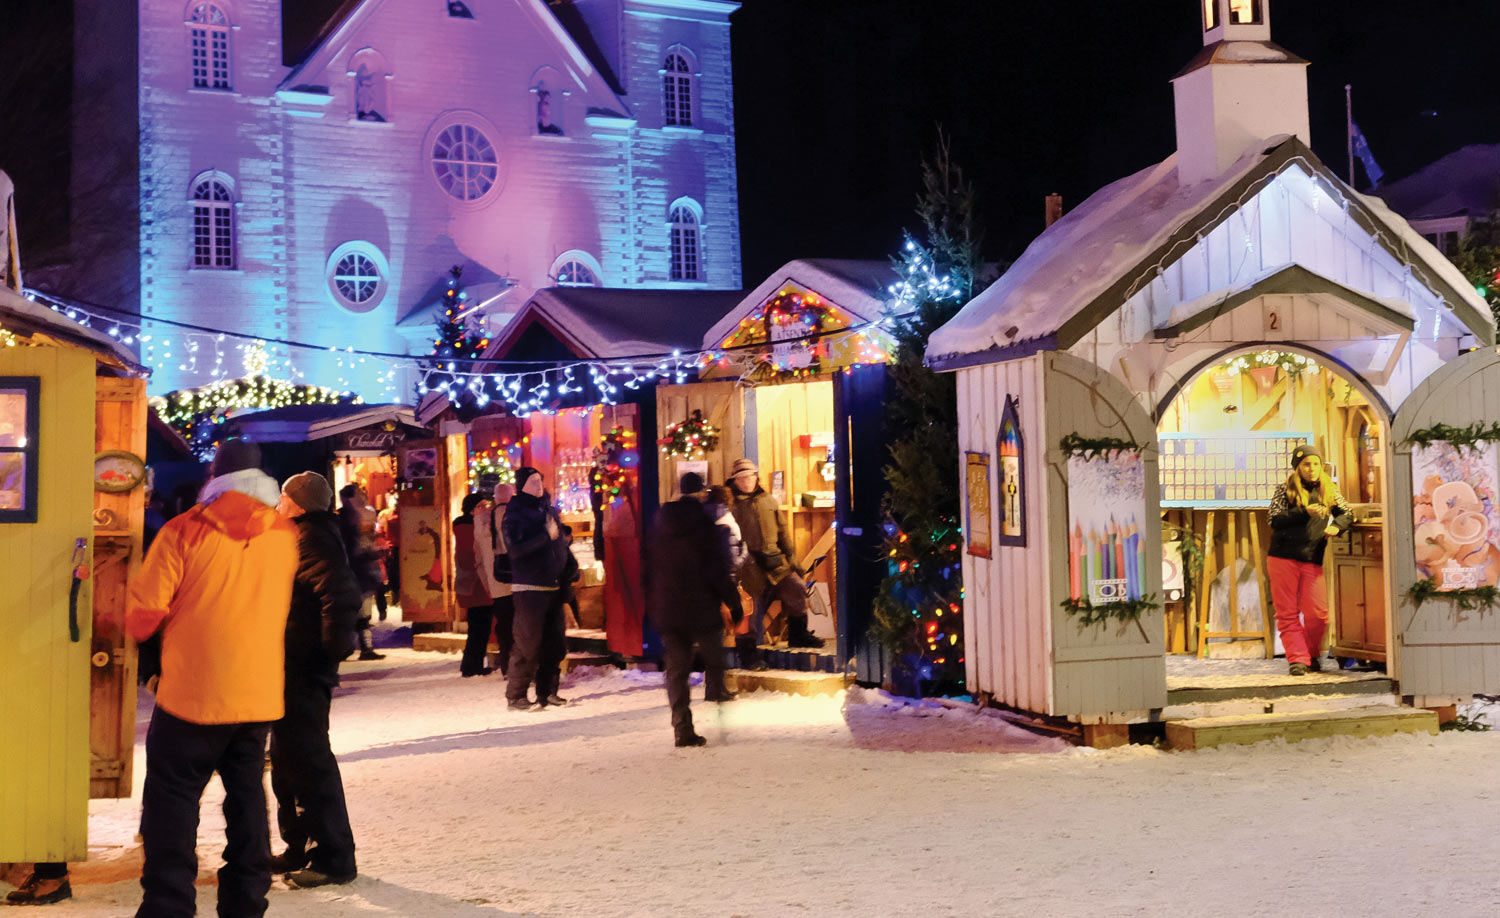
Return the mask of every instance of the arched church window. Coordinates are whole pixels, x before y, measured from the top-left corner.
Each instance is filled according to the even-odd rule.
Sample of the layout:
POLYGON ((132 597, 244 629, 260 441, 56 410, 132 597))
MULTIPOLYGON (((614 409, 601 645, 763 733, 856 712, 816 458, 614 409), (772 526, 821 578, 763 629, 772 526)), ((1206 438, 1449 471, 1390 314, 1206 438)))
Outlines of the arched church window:
POLYGON ((679 198, 670 211, 669 225, 670 241, 670 281, 701 281, 700 235, 701 218, 699 209, 694 202, 679 198))
POLYGON ((228 91, 232 90, 230 43, 231 22, 224 9, 215 3, 198 3, 189 10, 188 20, 190 44, 192 88, 228 91))
POLYGON ((202 175, 195 181, 192 194, 194 247, 193 252, 193 268, 235 269, 235 203, 232 180, 220 173, 210 172, 202 175))
POLYGON ((690 53, 676 45, 666 55, 663 67, 663 125, 687 127, 693 125, 693 105, 694 87, 690 53))

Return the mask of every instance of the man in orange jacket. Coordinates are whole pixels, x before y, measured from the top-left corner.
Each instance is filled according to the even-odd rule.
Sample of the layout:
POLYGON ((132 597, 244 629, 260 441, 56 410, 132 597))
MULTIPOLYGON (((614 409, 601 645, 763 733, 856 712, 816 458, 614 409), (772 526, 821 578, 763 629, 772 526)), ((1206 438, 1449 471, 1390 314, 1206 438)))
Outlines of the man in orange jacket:
POLYGON ((129 591, 126 626, 137 642, 161 632, 161 674, 146 742, 147 762, 141 830, 144 842, 143 899, 136 918, 175 918, 195 915, 196 841, 201 795, 215 770, 225 790, 226 846, 218 886, 218 914, 227 918, 264 915, 271 878, 269 836, 263 774, 269 725, 283 716, 284 634, 298 558, 297 527, 275 513, 280 488, 259 467, 259 448, 245 441, 229 440, 220 447, 198 504, 163 526, 129 591))

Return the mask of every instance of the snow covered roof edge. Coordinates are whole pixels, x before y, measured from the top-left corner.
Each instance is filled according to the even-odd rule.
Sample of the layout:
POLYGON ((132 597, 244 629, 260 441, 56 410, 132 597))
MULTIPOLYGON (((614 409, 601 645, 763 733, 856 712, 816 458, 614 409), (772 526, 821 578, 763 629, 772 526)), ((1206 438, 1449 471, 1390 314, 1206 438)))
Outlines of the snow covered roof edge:
POLYGON ((1447 300, 1463 324, 1485 343, 1493 343, 1496 328, 1488 308, 1446 258, 1380 201, 1361 195, 1347 186, 1295 137, 1274 137, 1246 155, 1217 179, 1182 188, 1176 182, 1176 155, 1102 188, 1038 236, 1006 273, 930 337, 926 362, 941 371, 1017 358, 1037 351, 1069 348, 1135 294, 1144 266, 1167 263, 1228 217, 1245 195, 1297 163, 1335 195, 1349 200, 1351 216, 1367 231, 1393 236, 1406 253, 1428 269, 1421 279, 1447 300))

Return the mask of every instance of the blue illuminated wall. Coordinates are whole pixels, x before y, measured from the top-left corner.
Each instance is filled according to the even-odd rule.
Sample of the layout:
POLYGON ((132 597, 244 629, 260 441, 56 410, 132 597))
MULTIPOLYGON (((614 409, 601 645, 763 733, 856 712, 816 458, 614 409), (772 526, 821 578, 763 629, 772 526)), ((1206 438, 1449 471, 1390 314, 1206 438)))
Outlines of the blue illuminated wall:
MULTIPOLYGON (((741 285, 729 25, 736 4, 717 0, 578 0, 552 7, 541 0, 465 0, 470 17, 450 16, 448 0, 365 0, 332 27, 323 43, 290 66, 283 62, 281 0, 213 0, 221 15, 200 14, 197 0, 142 0, 139 5, 140 151, 140 311, 145 315, 340 348, 426 354, 433 328, 423 306, 434 302, 450 265, 463 264, 471 303, 487 303, 494 328, 539 288, 552 285, 559 259, 571 251, 604 286, 738 289, 741 285), (193 179, 211 172, 233 187, 234 269, 194 267, 193 179), (479 129, 494 154, 479 152, 478 199, 462 201, 440 185, 432 152, 453 124, 479 129), (677 201, 699 218, 700 278, 675 284, 670 278, 669 216, 677 201), (377 266, 380 292, 355 307, 339 297, 330 276, 335 254, 352 246, 377 266), (191 45, 198 33, 228 37, 230 88, 194 88, 191 45), (673 55, 684 62, 691 103, 672 124, 664 105, 664 70, 673 55)), ((410 400, 412 379, 380 361, 311 352, 272 350, 271 375, 354 389, 370 401, 410 400)), ((155 326, 142 354, 157 368, 150 387, 157 393, 244 371, 234 343, 155 326)))

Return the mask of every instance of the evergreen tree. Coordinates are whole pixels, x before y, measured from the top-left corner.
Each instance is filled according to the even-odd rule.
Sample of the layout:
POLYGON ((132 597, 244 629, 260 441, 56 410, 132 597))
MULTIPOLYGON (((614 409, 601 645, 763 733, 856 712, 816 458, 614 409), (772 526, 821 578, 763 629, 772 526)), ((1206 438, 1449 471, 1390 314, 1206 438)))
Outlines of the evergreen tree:
POLYGON ((1475 288, 1477 293, 1487 301, 1498 324, 1500 324, 1500 212, 1494 212, 1484 219, 1475 222, 1464 236, 1453 261, 1475 288))
POLYGON ((471 374, 478 369, 472 361, 482 356, 490 341, 481 334, 470 330, 464 313, 467 308, 467 294, 461 282, 462 266, 455 265, 450 270, 440 307, 442 311, 435 317, 436 337, 429 358, 421 362, 423 376, 418 385, 418 399, 432 391, 440 391, 447 395, 453 406, 463 412, 481 408, 490 400, 483 378, 471 374))
POLYGON ((890 308, 896 351, 890 367, 895 392, 887 405, 887 436, 891 451, 884 472, 888 487, 885 550, 889 567, 876 599, 873 635, 894 654, 896 667, 919 680, 917 690, 964 691, 962 620, 961 529, 956 382, 952 374, 937 374, 923 364, 927 339, 980 290, 982 234, 974 214, 974 189, 951 158, 949 145, 941 133, 933 160, 922 163, 923 185, 916 211, 923 229, 920 240, 908 233, 895 266, 902 276, 890 308))

